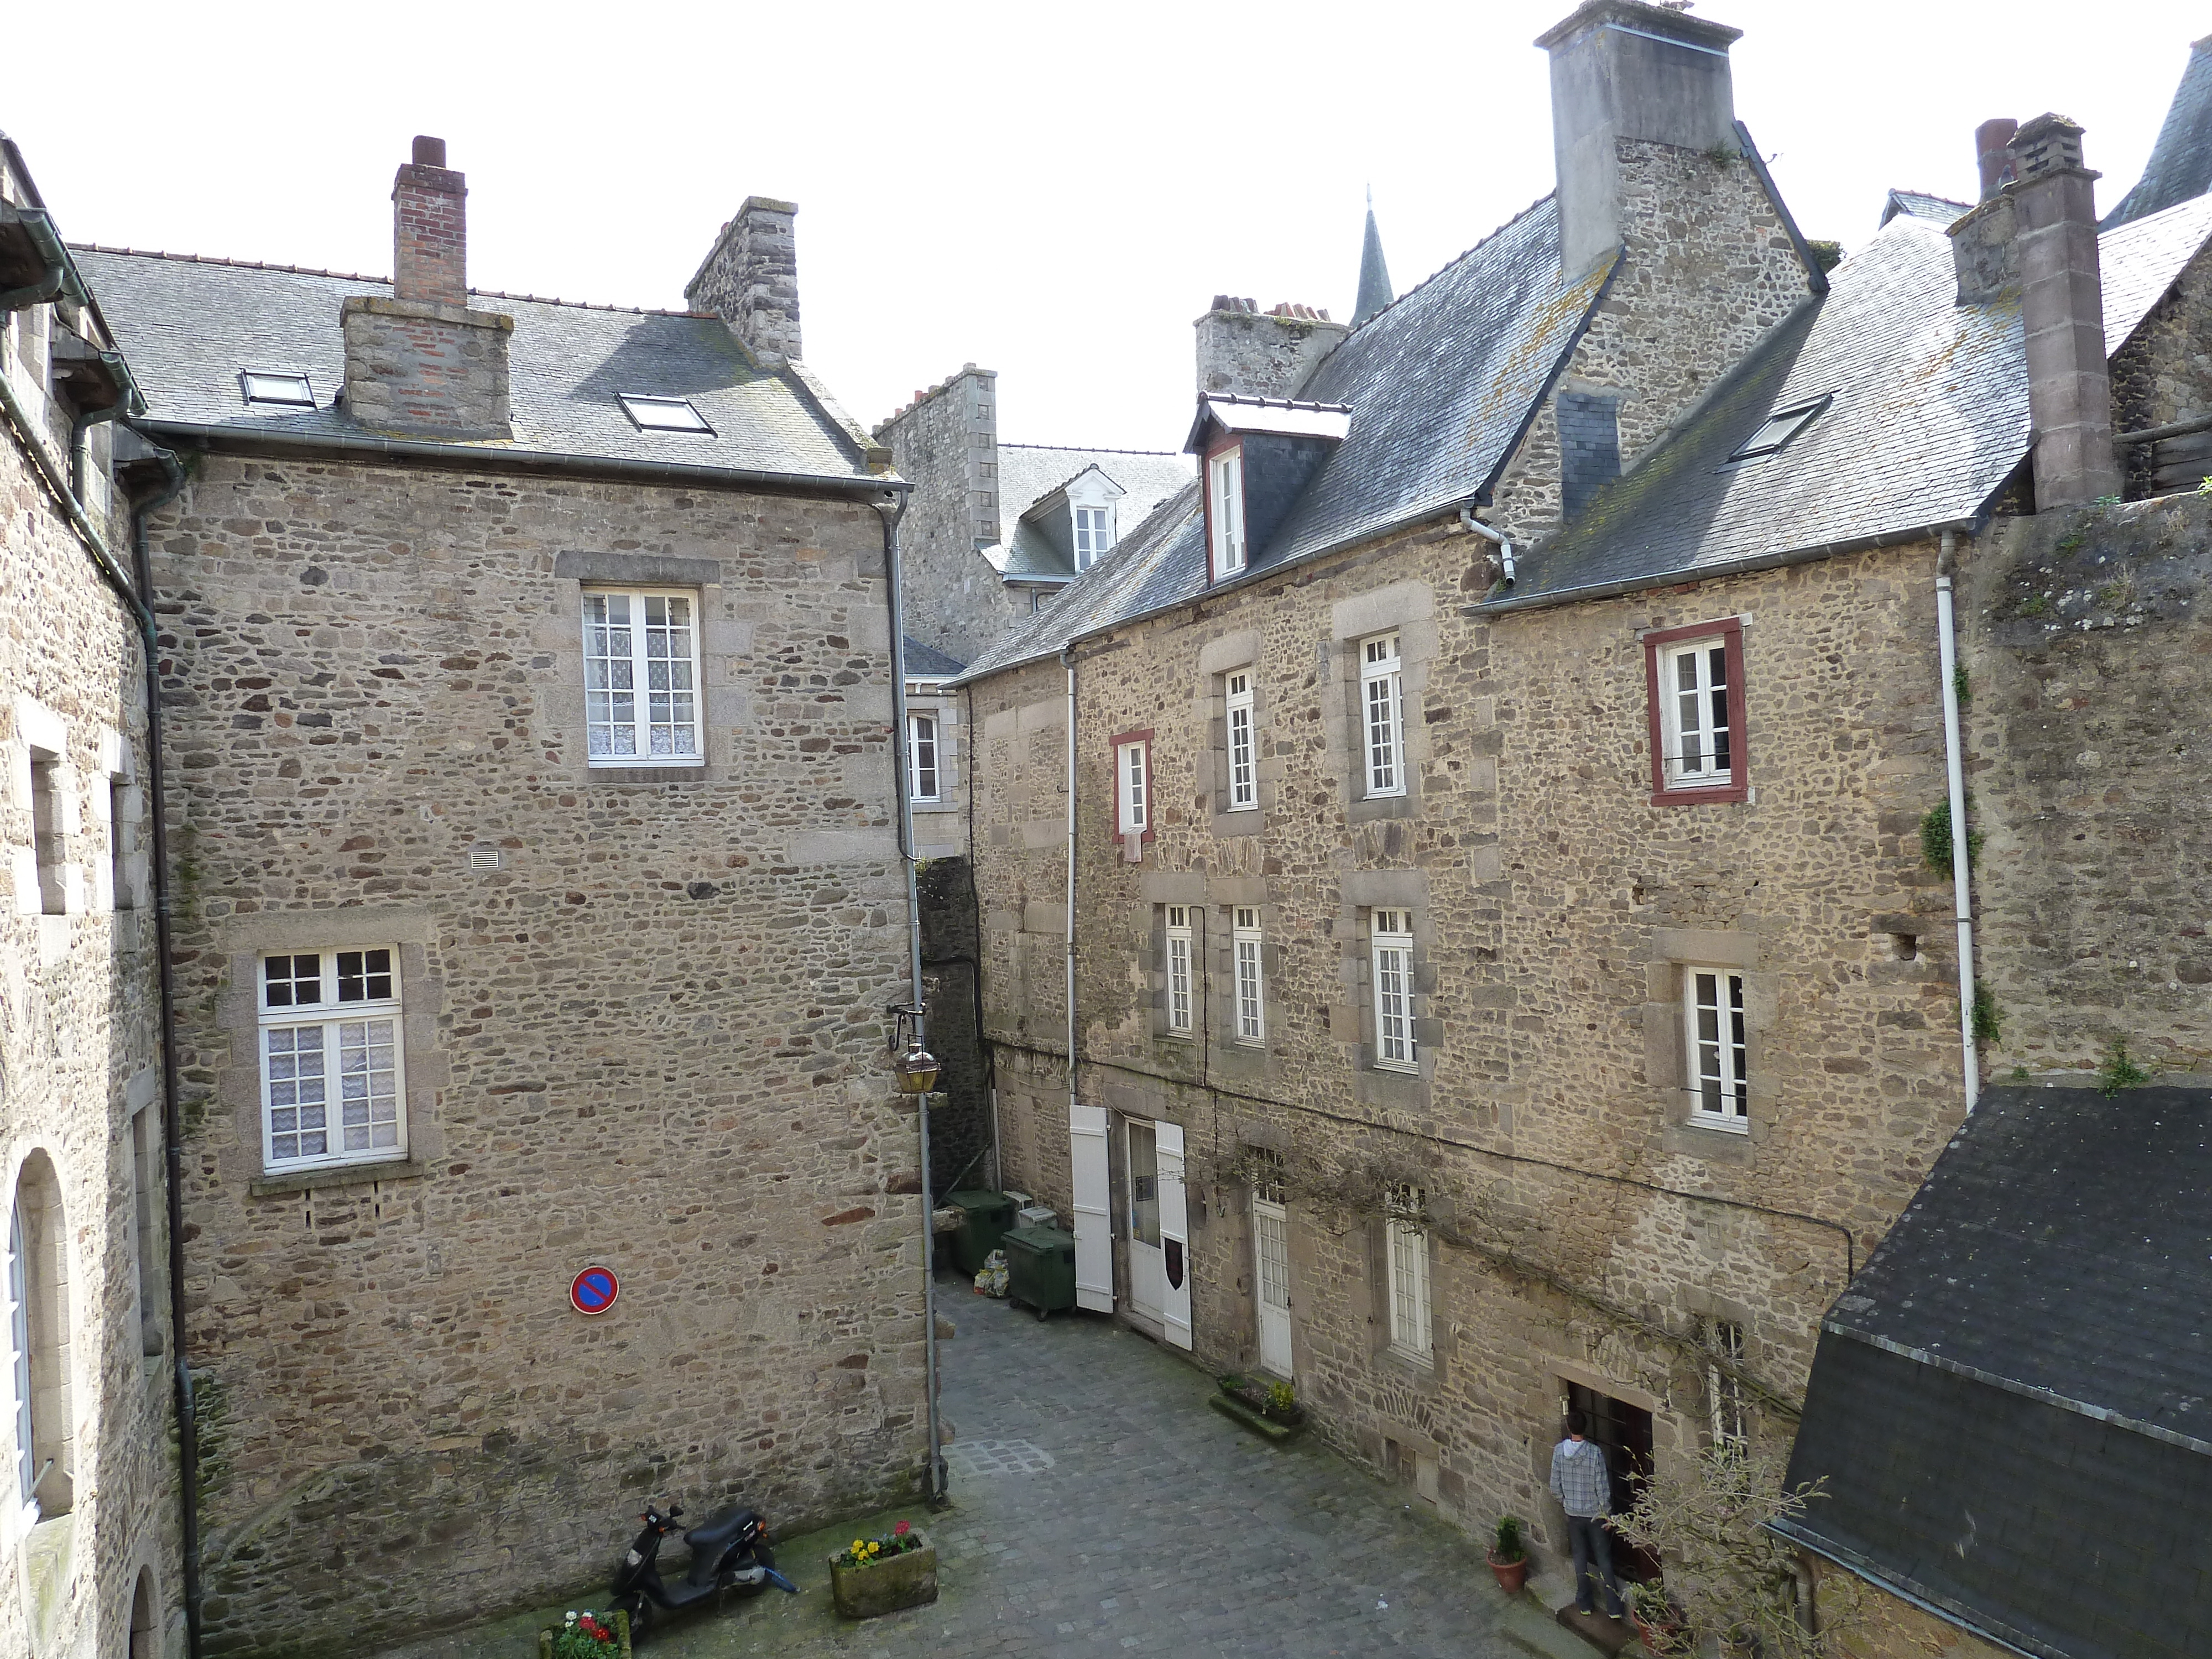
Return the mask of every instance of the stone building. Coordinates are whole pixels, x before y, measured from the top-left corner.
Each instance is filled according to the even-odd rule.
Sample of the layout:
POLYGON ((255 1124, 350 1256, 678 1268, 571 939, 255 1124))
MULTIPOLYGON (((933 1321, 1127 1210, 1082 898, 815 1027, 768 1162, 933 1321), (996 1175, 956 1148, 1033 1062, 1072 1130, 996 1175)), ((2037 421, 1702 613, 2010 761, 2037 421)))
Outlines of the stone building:
MULTIPOLYGON (((1993 1032, 1972 970, 2014 988, 2095 937, 2087 924, 2055 938, 2027 917, 2039 872, 2031 855, 1975 942, 1971 876, 1938 854, 1936 823, 1970 823, 1962 780, 2025 744, 2041 757, 2008 819, 2044 848, 2059 733, 1955 720, 1954 586, 2011 564, 2015 536, 2124 492, 2188 484, 2117 468, 2112 427, 2163 446, 2212 389, 2192 365, 2210 206, 2197 198, 2096 234, 2076 127, 2049 116, 2008 134, 1979 205, 1905 208, 1832 274, 1810 256, 1730 106, 1728 29, 1672 9, 1594 0, 1550 33, 1558 191, 1340 339, 1218 304, 1200 331, 1195 485, 967 672, 984 994, 1007 1178, 1076 1218, 1081 1298, 1208 1364, 1294 1379, 1321 1431, 1472 1529, 1515 1512, 1554 1551, 1563 1534, 1544 1477, 1564 1409, 1585 1409, 1626 1489, 1719 1442, 1787 1445, 1804 1406, 1822 1325, 1965 1120, 1984 1067, 2082 1066, 2115 1022, 2080 1008, 1993 1032)), ((2164 998, 2133 989, 2167 1057, 2194 1064, 2203 1028, 2187 929, 2140 957, 2171 966, 2164 998)), ((1918 1611, 1908 1577, 1851 1562, 1903 1598, 1880 1602, 1886 1643, 1976 1646, 2003 1609, 1918 1611)), ((2148 933, 2178 892, 2148 847, 2124 877, 2148 933)), ((2113 896, 2076 855, 2077 915, 2113 896)))
POLYGON ((886 527, 903 485, 804 365, 789 204, 753 198, 722 231, 677 313, 563 304, 466 286, 464 180, 431 139, 396 177, 393 280, 112 249, 76 254, 137 369, 148 410, 137 427, 187 457, 188 482, 150 521, 175 893, 176 1057, 183 1083, 185 1348, 195 1373, 204 1652, 315 1654, 562 1595, 611 1571, 641 1499, 678 1500, 696 1515, 741 1498, 794 1530, 910 1491, 924 1453, 916 1125, 888 1086, 885 1008, 908 1001, 907 896, 897 840, 886 527), (620 1285, 614 1304, 589 1313, 571 1285, 596 1267, 620 1285))
POLYGON ((0 929, 0 1166, 8 1206, 0 1400, 6 1403, 7 1500, 0 1504, 0 1650, 12 1655, 145 1659, 184 1650, 179 1510, 172 1438, 177 1375, 170 1322, 169 1222, 155 881, 146 805, 152 771, 143 574, 133 561, 131 445, 114 422, 136 407, 137 392, 98 305, 14 143, 0 137, 0 823, 8 897, 0 929))

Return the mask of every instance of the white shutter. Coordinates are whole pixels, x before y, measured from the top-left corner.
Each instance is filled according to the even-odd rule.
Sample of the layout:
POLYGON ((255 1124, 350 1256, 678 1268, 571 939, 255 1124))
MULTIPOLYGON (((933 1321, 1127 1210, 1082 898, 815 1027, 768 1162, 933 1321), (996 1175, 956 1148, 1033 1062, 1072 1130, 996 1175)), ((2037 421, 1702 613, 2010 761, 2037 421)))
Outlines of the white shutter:
POLYGON ((1183 1131, 1180 1127, 1164 1121, 1156 1123, 1160 1228, 1164 1271, 1163 1321, 1168 1342, 1187 1351, 1194 1347, 1191 1304, 1191 1267, 1188 1248, 1183 1131))
POLYGON ((1108 1114, 1105 1109, 1070 1103, 1072 1196, 1076 1243, 1077 1303, 1082 1308, 1110 1313, 1115 1307, 1108 1145, 1108 1114))

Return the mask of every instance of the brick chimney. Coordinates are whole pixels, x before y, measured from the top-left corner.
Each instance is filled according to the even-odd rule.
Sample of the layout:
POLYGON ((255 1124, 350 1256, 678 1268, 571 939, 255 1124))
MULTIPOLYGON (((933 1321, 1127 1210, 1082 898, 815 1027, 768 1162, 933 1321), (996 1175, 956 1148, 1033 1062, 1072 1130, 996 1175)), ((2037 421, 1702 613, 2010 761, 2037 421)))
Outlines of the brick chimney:
POLYGON ((2016 178, 2016 166, 2008 147, 2018 131, 2018 122, 2006 117, 1985 121, 1976 129, 1975 137, 1979 186, 1978 201, 1988 201, 2016 178))
POLYGON ((1252 300, 1217 295, 1206 313, 1196 319, 1196 382, 1199 392, 1283 398, 1297 396, 1316 368, 1332 353, 1351 331, 1346 325, 1331 320, 1327 311, 1285 302, 1262 314, 1252 300))
POLYGON ((2035 497, 2039 510, 2089 502, 2123 492, 2112 438, 2109 370, 2103 324, 2100 264, 2093 184, 2100 175, 2084 166, 2079 125, 2048 112, 2023 125, 2009 146, 2019 176, 2006 190, 2016 206, 2018 255, 2033 432, 2035 497))
POLYGON ((1619 147, 1623 141, 1644 141, 1689 150, 1738 155, 1729 49, 1742 31, 1638 0, 1589 0, 1534 43, 1549 52, 1562 270, 1576 277, 1621 244, 1625 229, 1619 147))
POLYGON ((684 292, 691 307, 717 314, 764 368, 781 368, 789 360, 803 358, 796 265, 794 203, 750 196, 722 229, 710 252, 684 292))
POLYGON ((512 316, 469 309, 465 274, 465 177, 446 167, 443 140, 417 136, 410 161, 398 168, 394 185, 394 281, 392 298, 352 295, 342 301, 341 320, 345 348, 345 406, 351 417, 366 427, 404 434, 452 439, 510 437, 509 343, 514 322, 512 316))

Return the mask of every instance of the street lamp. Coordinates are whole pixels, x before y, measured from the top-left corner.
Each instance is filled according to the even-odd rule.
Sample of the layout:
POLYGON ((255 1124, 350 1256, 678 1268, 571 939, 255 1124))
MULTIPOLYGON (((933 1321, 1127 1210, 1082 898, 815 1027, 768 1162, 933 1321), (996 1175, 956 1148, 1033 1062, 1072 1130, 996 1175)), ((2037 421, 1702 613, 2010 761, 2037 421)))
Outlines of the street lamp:
POLYGON ((939 1061, 923 1046, 919 1025, 925 1006, 919 1005, 893 1005, 887 1010, 896 1020, 890 1044, 896 1052, 903 1038, 903 1052, 896 1052, 892 1067, 899 1092, 909 1095, 926 1095, 934 1091, 940 1068, 939 1061))

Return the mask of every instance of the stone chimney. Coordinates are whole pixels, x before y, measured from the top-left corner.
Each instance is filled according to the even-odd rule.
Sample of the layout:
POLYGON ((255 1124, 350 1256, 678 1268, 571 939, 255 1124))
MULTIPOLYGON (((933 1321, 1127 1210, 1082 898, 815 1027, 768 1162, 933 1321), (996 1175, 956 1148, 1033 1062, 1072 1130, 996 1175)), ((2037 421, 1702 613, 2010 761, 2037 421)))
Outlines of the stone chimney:
POLYGON ((2016 177, 2016 165, 2008 147, 2018 131, 2018 122, 2006 117, 1985 121, 1976 129, 1975 137, 1979 186, 1978 201, 1988 202, 2016 177))
POLYGON ((1742 31, 1638 0, 1589 0, 1534 43, 1549 52, 1562 270, 1577 277, 1620 246, 1625 234, 1619 146, 1624 141, 1644 141, 1698 152, 1741 153, 1735 132, 1729 49, 1742 31))
POLYGON ((1216 295, 1208 313, 1196 319, 1196 385, 1200 392, 1283 398, 1296 397, 1311 374, 1351 331, 1347 325, 1331 320, 1327 311, 1302 305, 1279 304, 1263 315, 1252 300, 1216 295))
POLYGON ((2122 481, 2112 440, 2109 370, 2103 324, 2100 264, 2093 184, 2100 175, 2084 166, 2079 125, 2048 112, 2025 124, 2010 143, 2018 179, 2006 189, 2016 207, 2018 255, 2033 432, 2035 496, 2038 509, 2086 503, 2122 493, 2122 481))
POLYGON ((995 373, 969 363, 943 382, 915 392, 913 401, 873 428, 872 435, 889 449, 895 469, 915 485, 903 533, 908 539, 933 534, 964 552, 994 544, 1000 539, 995 373))
POLYGON ((394 281, 392 298, 352 295, 342 301, 341 320, 345 348, 345 407, 356 422, 375 429, 438 439, 510 437, 509 348, 513 318, 467 307, 464 174, 446 168, 443 140, 417 136, 411 161, 399 167, 394 185, 394 281))
POLYGON ((719 315, 763 367, 780 369, 789 360, 803 358, 797 281, 793 203, 751 196, 720 231, 715 244, 684 292, 691 307, 719 315))

